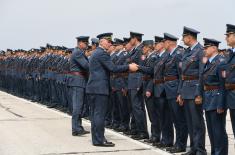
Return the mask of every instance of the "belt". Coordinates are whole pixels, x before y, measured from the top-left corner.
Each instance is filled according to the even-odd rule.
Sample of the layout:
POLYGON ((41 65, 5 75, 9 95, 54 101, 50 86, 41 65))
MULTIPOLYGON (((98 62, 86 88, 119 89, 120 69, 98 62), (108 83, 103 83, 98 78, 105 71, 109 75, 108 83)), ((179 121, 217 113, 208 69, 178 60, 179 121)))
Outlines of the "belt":
POLYGON ((225 86, 226 90, 235 90, 235 84, 230 83, 226 83, 225 86))
POLYGON ((192 80, 196 80, 200 79, 196 76, 187 75, 183 75, 181 76, 182 80, 187 80, 185 81, 189 80, 187 81, 192 80))
POLYGON ((160 84, 164 83, 164 80, 162 79, 154 79, 154 84, 160 84))
POLYGON ((69 72, 68 74, 72 75, 79 76, 87 77, 88 75, 88 73, 84 72, 69 72))
POLYGON ((173 81, 178 79, 178 77, 176 76, 166 76, 168 77, 164 77, 164 81, 166 82, 169 81, 173 81))
POLYGON ((204 91, 209 91, 218 90, 219 88, 219 86, 214 86, 204 85, 204 91))
POLYGON ((129 74, 127 73, 116 73, 111 75, 113 76, 111 77, 116 78, 127 78, 129 74))
POLYGON ((152 79, 152 77, 150 76, 143 76, 142 79, 144 81, 148 81, 152 79))

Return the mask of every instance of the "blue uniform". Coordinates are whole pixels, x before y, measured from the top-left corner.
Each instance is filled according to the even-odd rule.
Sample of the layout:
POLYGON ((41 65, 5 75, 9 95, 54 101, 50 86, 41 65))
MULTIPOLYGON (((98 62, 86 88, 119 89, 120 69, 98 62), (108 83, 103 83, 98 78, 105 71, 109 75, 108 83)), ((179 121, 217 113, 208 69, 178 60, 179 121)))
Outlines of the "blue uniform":
MULTIPOLYGON (((130 119, 129 108, 127 101, 127 97, 123 95, 123 91, 125 88, 127 83, 125 81, 125 77, 127 77, 128 73, 113 73, 113 84, 112 86, 114 98, 113 103, 114 103, 113 110, 113 117, 114 115, 113 121, 113 125, 116 123, 119 126, 112 126, 115 128, 119 131, 125 131, 129 129, 129 123, 130 119)), ((124 51, 120 51, 115 54, 116 55, 116 59, 114 62, 115 65, 123 65, 125 62, 126 54, 128 54, 124 51)))
POLYGON ((182 97, 184 100, 184 104, 188 129, 189 130, 191 151, 196 152, 203 154, 206 154, 205 147, 205 125, 203 116, 203 112, 202 105, 196 105, 195 102, 195 97, 198 96, 202 96, 201 92, 201 88, 202 84, 200 81, 201 81, 201 76, 203 71, 204 65, 202 62, 203 52, 203 46, 198 43, 191 48, 186 49, 185 53, 183 54, 182 59, 179 66, 180 66, 182 73, 181 77, 180 86, 178 90, 178 92, 182 97))
POLYGON ((230 113, 231 121, 232 123, 234 137, 235 135, 235 102, 234 104, 235 96, 235 63, 235 49, 229 49, 229 55, 225 65, 225 74, 224 72, 226 91, 226 105, 228 109, 229 107, 230 113))
POLYGON ((185 117, 184 112, 184 107, 179 105, 176 101, 176 99, 178 95, 179 83, 179 79, 181 74, 179 64, 180 60, 181 62, 182 55, 181 51, 179 51, 176 46, 176 48, 172 50, 174 51, 169 51, 171 52, 168 57, 164 64, 163 75, 164 73, 164 87, 166 94, 167 101, 169 105, 171 113, 171 117, 176 131, 176 138, 175 147, 182 149, 185 149, 187 144, 187 136, 188 138, 187 130, 187 126, 185 117))
POLYGON ((169 55, 166 51, 162 51, 162 52, 158 54, 157 58, 154 64, 154 66, 150 67, 148 67, 140 66, 140 71, 147 73, 150 75, 154 74, 153 75, 153 83, 154 105, 153 110, 156 110, 152 113, 155 121, 151 122, 155 129, 156 134, 155 134, 157 139, 160 139, 161 144, 170 146, 173 145, 174 135, 173 126, 171 117, 169 117, 169 113, 170 109, 169 105, 167 102, 166 98, 166 94, 164 86, 164 71, 163 73, 164 68, 164 64, 168 58, 170 56, 169 55))
POLYGON ((217 113, 217 109, 226 109, 225 104, 224 96, 225 98, 224 80, 221 76, 220 64, 224 61, 223 57, 219 55, 218 55, 213 58, 214 59, 208 61, 204 69, 203 76, 203 108, 205 111, 207 126, 209 136, 211 145, 211 154, 214 155, 227 155, 228 153, 228 139, 226 131, 226 110, 224 113, 220 114, 217 113))
MULTIPOLYGON (((146 116, 144 102, 143 93, 142 80, 142 76, 143 76, 141 72, 138 72, 134 73, 129 73, 128 78, 128 94, 131 104, 132 121, 134 118, 134 120, 136 127, 136 131, 138 135, 143 135, 146 137, 148 137, 147 126, 146 116)), ((127 63, 135 63, 139 65, 141 65, 143 64, 143 60, 141 59, 142 53, 142 44, 138 45, 140 46, 135 47, 132 51, 128 53, 129 55, 127 61, 127 63)))
MULTIPOLYGON (((142 77, 143 83, 143 93, 147 110, 150 122, 151 122, 151 139, 150 137, 151 142, 159 142, 160 140, 160 134, 159 125, 157 121, 159 119, 157 115, 157 109, 156 105, 154 101, 153 88, 154 88, 153 77, 153 70, 151 74, 145 73, 143 75, 143 79, 142 77), (151 95, 152 96, 148 97, 145 95, 147 91, 151 93, 151 95)), ((152 68, 154 68, 155 62, 157 60, 157 56, 155 52, 153 51, 146 57, 143 63, 143 67, 152 68)))
POLYGON ((88 60, 82 50, 78 48, 75 48, 72 53, 70 60, 70 75, 71 75, 68 79, 68 84, 70 93, 72 98, 71 99, 72 104, 73 108, 72 113, 72 132, 80 132, 84 130, 82 126, 81 118, 83 105, 84 103, 85 89, 87 81, 88 76, 89 66, 88 60))
POLYGON ((90 60, 89 67, 90 68, 89 73, 89 79, 86 88, 86 92, 88 95, 88 101, 91 107, 91 123, 92 143, 95 145, 103 144, 106 140, 104 136, 104 128, 105 116, 108 104, 109 97, 110 93, 110 72, 123 72, 128 70, 129 69, 128 65, 126 65, 116 66, 112 61, 110 56, 103 48, 99 47, 92 53, 92 54, 89 60, 90 60))

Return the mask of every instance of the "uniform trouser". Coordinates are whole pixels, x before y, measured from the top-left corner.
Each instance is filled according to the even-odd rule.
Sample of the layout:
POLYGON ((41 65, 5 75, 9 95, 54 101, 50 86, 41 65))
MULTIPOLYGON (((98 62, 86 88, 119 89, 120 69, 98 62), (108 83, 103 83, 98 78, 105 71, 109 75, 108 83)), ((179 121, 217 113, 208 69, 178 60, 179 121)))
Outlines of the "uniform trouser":
POLYGON ((130 125, 130 129, 131 131, 136 133, 137 131, 136 132, 137 128, 136 130, 136 124, 132 109, 132 103, 130 90, 128 91, 127 100, 128 106, 130 117, 130 122, 129 120, 130 125))
POLYGON ((97 144, 103 144, 106 140, 104 135, 105 129, 105 118, 108 104, 109 100, 109 98, 107 95, 89 94, 88 95, 88 101, 91 107, 91 126, 92 142, 94 145, 97 144))
POLYGON ((157 107, 158 116, 159 116, 157 120, 157 125, 158 123, 161 133, 161 138, 160 142, 163 144, 169 145, 173 145, 174 135, 173 125, 171 117, 169 115, 170 108, 169 104, 166 99, 165 97, 155 97, 155 103, 157 107))
POLYGON ((205 125, 203 116, 203 112, 202 105, 196 105, 194 99, 185 99, 184 102, 185 113, 188 129, 188 131, 190 135, 190 140, 192 140, 191 146, 191 150, 195 152, 197 152, 197 154, 202 154, 202 155, 206 154, 205 145, 205 125))
POLYGON ((44 81, 42 83, 42 87, 43 101, 45 101, 49 102, 50 101, 49 97, 50 98, 49 94, 50 95, 49 87, 50 89, 49 84, 49 80, 45 78, 46 79, 41 80, 44 81))
POLYGON ((169 105, 171 110, 171 114, 172 120, 174 124, 176 133, 176 139, 175 146, 180 148, 185 149, 187 145, 187 140, 188 136, 187 125, 185 116, 184 107, 179 105, 176 101, 175 97, 174 99, 168 99, 168 101, 167 101, 169 105))
POLYGON ((62 83, 58 82, 56 84, 57 95, 57 99, 60 106, 61 105, 63 107, 67 107, 67 104, 65 99, 64 90, 64 85, 62 83))
POLYGON ((70 88, 67 84, 66 87, 66 92, 65 90, 66 95, 65 93, 68 105, 69 112, 72 113, 73 109, 72 100, 72 95, 69 90, 70 90, 70 88))
POLYGON ((49 80, 50 88, 50 102, 52 103, 56 103, 57 101, 56 92, 57 94, 56 89, 56 87, 55 80, 51 80, 53 79, 49 80))
POLYGON ((63 107, 67 107, 67 105, 64 93, 65 89, 64 90, 64 85, 61 83, 57 83, 58 95, 58 101, 62 106, 63 107))
POLYGON ((226 112, 222 113, 223 114, 218 114, 216 110, 211 110, 213 111, 207 111, 205 112, 206 116, 207 127, 210 140, 211 146, 211 155, 228 155, 228 139, 226 131, 226 112))
POLYGON ((124 104, 122 103, 123 101, 122 95, 120 90, 116 90, 113 94, 114 99, 113 102, 112 116, 113 120, 113 127, 119 127, 121 124, 121 119, 120 108, 120 104, 124 104))
POLYGON ((84 92, 85 94, 84 90, 86 89, 79 87, 69 87, 70 91, 72 99, 71 99, 73 107, 72 116, 72 132, 78 132, 84 130, 82 126, 82 121, 81 117, 83 105, 84 97, 84 92))
POLYGON ((131 89, 130 91, 129 89, 131 99, 132 111, 133 116, 135 120, 137 134, 143 134, 148 135, 147 128, 146 112, 145 110, 144 99, 141 90, 137 90, 131 89))
POLYGON ((234 138, 235 136, 235 109, 229 109, 230 113, 230 116, 233 130, 234 138))
POLYGON ((90 115, 90 108, 89 104, 87 100, 87 96, 85 94, 84 101, 84 106, 82 114, 83 119, 85 117, 89 117, 90 115))
POLYGON ((148 114, 150 122, 151 122, 151 137, 155 139, 156 141, 160 141, 161 134, 160 125, 160 117, 157 105, 154 101, 154 97, 152 96, 150 97, 145 97, 145 101, 148 114))
POLYGON ((127 129, 129 129, 130 115, 128 103, 128 99, 127 96, 123 96, 122 92, 120 91, 118 91, 117 95, 119 99, 120 97, 121 103, 120 101, 119 107, 121 122, 121 127, 127 129))
POLYGON ((113 120, 112 116, 112 112, 114 99, 113 92, 112 92, 109 97, 108 106, 107 104, 107 109, 105 117, 105 124, 106 126, 111 125, 112 125, 112 120, 113 120))

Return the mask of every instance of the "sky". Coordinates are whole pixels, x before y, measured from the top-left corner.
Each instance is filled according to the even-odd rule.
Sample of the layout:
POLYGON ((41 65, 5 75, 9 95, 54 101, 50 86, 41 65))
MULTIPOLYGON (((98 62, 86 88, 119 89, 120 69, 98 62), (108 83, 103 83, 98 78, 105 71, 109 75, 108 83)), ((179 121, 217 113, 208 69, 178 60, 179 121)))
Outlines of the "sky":
POLYGON ((95 38, 98 34, 106 32, 113 32, 116 38, 128 37, 130 31, 139 32, 144 34, 144 40, 153 39, 154 35, 162 36, 165 31, 179 37, 182 36, 183 26, 187 26, 195 29, 201 32, 198 37, 201 43, 203 37, 212 38, 222 41, 220 48, 227 48, 224 34, 226 30, 226 24, 235 24, 235 14, 234 12, 235 0, 0 0, 0 50, 6 50, 7 48, 16 49, 25 49, 38 48, 49 43, 53 45, 65 46, 70 48, 76 46, 76 36, 87 35, 95 38))

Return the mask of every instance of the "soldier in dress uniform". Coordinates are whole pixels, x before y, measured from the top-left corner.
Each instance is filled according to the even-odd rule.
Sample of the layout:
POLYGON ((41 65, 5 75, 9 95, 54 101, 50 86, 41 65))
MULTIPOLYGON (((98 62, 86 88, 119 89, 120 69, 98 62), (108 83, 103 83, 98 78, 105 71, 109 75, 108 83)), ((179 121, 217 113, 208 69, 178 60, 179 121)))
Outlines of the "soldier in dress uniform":
MULTIPOLYGON (((112 129, 118 131, 119 127, 121 127, 121 115, 120 106, 123 105, 123 101, 122 90, 124 83, 122 82, 124 82, 121 76, 120 75, 119 77, 120 73, 113 73, 112 76, 112 88, 113 96, 112 112, 112 129)), ((115 50, 113 54, 113 63, 116 65, 122 65, 124 64, 119 62, 121 56, 122 58, 123 52, 123 40, 119 39, 120 38, 115 38, 114 40, 115 50)))
POLYGON ((222 78, 222 74, 220 66, 224 61, 224 57, 220 55, 219 56, 219 52, 218 47, 220 42, 214 39, 203 38, 204 42, 204 45, 205 55, 208 59, 208 60, 205 66, 202 77, 203 87, 202 92, 203 90, 203 108, 205 111, 207 126, 209 136, 211 145, 211 155, 227 155, 228 153, 228 139, 226 131, 226 115, 225 96, 224 79, 222 78))
POLYGON ((72 109, 72 135, 74 136, 78 136, 89 133, 89 132, 84 129, 82 125, 82 111, 84 103, 85 89, 88 77, 89 67, 89 63, 87 58, 84 53, 88 45, 89 36, 80 36, 78 37, 77 38, 77 47, 75 47, 72 53, 70 60, 70 73, 68 74, 72 75, 68 78, 68 81, 69 91, 71 95, 72 109))
POLYGON ((165 62, 163 71, 164 77, 164 86, 166 94, 167 102, 170 108, 170 116, 175 128, 176 134, 176 140, 174 146, 170 148, 166 149, 168 151, 172 153, 177 153, 186 151, 187 139, 188 136, 187 131, 187 126, 185 117, 184 112, 184 108, 177 103, 176 99, 178 95, 179 79, 181 74, 180 70, 179 63, 181 60, 182 56, 181 52, 177 46, 177 42, 178 38, 168 33, 164 33, 164 40, 165 48, 168 53, 168 57, 165 62))
POLYGON ((205 145, 205 125, 203 116, 202 101, 201 87, 202 87, 201 81, 204 65, 202 61, 204 52, 203 53, 203 48, 201 44, 197 40, 197 35, 199 32, 191 28, 184 27, 183 32, 183 41, 185 45, 190 47, 183 53, 182 59, 180 63, 181 73, 181 80, 178 92, 179 94, 177 100, 180 105, 184 105, 186 117, 187 125, 190 137, 190 145, 191 149, 184 155, 191 155, 198 154, 202 155, 206 154, 205 145))
MULTIPOLYGON (((159 141, 159 136, 157 130, 158 128, 155 126, 157 125, 155 119, 156 121, 156 115, 155 110, 156 112, 155 106, 153 92, 153 74, 148 74, 144 73, 142 78, 143 82, 143 94, 145 101, 146 106, 148 114, 151 124, 151 137, 148 139, 144 140, 145 142, 152 143, 158 141, 159 141)), ((154 66, 155 61, 157 57, 155 52, 154 49, 154 41, 152 40, 146 40, 144 41, 143 42, 143 53, 142 58, 144 62, 143 61, 143 66, 153 68, 154 66)))
MULTIPOLYGON (((152 124, 155 131, 154 130, 155 133, 153 137, 152 135, 153 146, 155 146, 159 148, 170 147, 173 145, 174 136, 173 125, 171 120, 171 116, 170 118, 169 115, 170 108, 168 103, 167 105, 166 94, 164 87, 164 64, 168 57, 168 54, 165 49, 164 39, 163 37, 155 36, 155 49, 157 53, 157 58, 153 66, 147 67, 143 66, 139 66, 139 71, 150 74, 151 76, 153 73, 153 90, 154 102, 154 106, 152 110, 152 114, 154 118, 152 124)), ((151 91, 150 93, 149 91, 145 93, 151 95, 151 91)))
POLYGON ((224 69, 223 74, 222 74, 225 79, 226 95, 226 105, 230 112, 230 116, 233 130, 234 137, 235 135, 235 101, 234 103, 235 97, 235 25, 229 24, 227 24, 226 37, 227 44, 230 48, 231 47, 228 51, 229 54, 228 55, 224 69))
MULTIPOLYGON (((137 140, 144 139, 148 139, 149 137, 147 129, 147 123, 145 109, 143 94, 142 79, 142 75, 141 71, 136 73, 129 73, 128 80, 128 93, 131 103, 132 108, 131 111, 132 115, 132 119, 134 119, 136 127, 136 134, 131 137, 134 139, 139 139, 137 140)), ((135 32, 130 32, 130 39, 131 37, 130 44, 135 48, 130 52, 129 53, 129 58, 127 59, 128 63, 135 63, 139 65, 143 65, 143 60, 141 59, 142 53, 142 38, 143 34, 135 32)))
POLYGON ((112 33, 104 33, 97 36, 99 39, 99 46, 93 53, 90 59, 89 66, 90 70, 89 71, 89 79, 86 88, 86 92, 88 95, 88 101, 91 107, 91 125, 92 141, 93 146, 110 147, 116 146, 112 142, 108 142, 104 136, 105 126, 105 117, 109 100, 110 88, 110 72, 124 72, 130 70, 135 72, 138 68, 136 64, 122 65, 114 65, 108 52, 112 42, 112 33))

